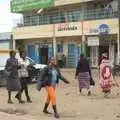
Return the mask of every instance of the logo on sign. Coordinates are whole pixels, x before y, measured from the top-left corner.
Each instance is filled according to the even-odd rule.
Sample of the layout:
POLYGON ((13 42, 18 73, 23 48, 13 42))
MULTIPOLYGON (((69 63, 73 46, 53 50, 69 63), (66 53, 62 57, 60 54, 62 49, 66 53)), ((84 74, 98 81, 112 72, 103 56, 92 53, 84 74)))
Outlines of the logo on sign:
POLYGON ((90 33, 95 33, 104 34, 108 34, 110 31, 109 26, 106 24, 102 24, 97 28, 92 28, 90 29, 90 33))

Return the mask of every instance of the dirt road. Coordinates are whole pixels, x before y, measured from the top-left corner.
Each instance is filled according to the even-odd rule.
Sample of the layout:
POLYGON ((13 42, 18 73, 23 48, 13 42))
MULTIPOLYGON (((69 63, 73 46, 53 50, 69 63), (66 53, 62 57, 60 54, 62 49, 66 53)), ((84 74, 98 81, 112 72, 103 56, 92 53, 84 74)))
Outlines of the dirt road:
MULTIPOLYGON (((75 80, 74 79, 74 72, 72 71, 63 71, 63 73, 65 76, 71 83, 70 85, 65 85, 65 84, 61 82, 57 89, 57 103, 59 110, 60 116, 61 116, 60 120, 120 120, 120 89, 116 88, 113 91, 110 97, 106 99, 106 98, 103 97, 103 95, 100 90, 98 84, 96 86, 93 90, 93 94, 91 97, 85 96, 81 96, 78 91, 77 85, 77 81, 75 80)), ((32 97, 33 103, 30 104, 28 103, 21 105, 14 99, 15 93, 13 94, 13 98, 14 104, 12 105, 7 104, 7 92, 5 88, 0 88, 0 111, 9 112, 7 113, 14 114, 15 117, 16 115, 16 120, 20 120, 18 119, 17 118, 21 116, 26 118, 29 120, 33 119, 34 120, 55 120, 51 115, 45 116, 42 112, 46 92, 44 89, 40 92, 39 93, 36 89, 36 85, 34 84, 35 85, 30 85, 29 89, 31 97, 32 97), (14 111, 10 113, 9 111, 14 111)), ((93 75, 93 76, 97 84, 98 78, 98 74, 94 70, 93 75)), ((52 112, 52 110, 50 107, 50 111, 52 112)), ((0 118, 0 120, 4 120, 2 119, 0 118)), ((25 119, 20 118, 23 120, 25 119)), ((0 116, 1 118, 1 113, 0 116)))

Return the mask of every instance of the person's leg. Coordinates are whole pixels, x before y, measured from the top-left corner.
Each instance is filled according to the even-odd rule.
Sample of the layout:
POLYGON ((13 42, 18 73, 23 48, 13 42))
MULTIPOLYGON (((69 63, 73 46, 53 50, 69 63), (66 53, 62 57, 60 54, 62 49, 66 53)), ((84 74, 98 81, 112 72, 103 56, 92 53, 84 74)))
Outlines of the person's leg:
POLYGON ((47 109, 50 103, 50 96, 49 96, 47 88, 46 87, 47 95, 48 93, 47 97, 43 111, 45 114, 51 114, 47 109))
POLYGON ((49 94, 52 105, 54 112, 54 116, 55 118, 59 118, 59 115, 57 109, 56 102, 56 98, 55 89, 52 85, 51 87, 48 87, 48 94, 49 94))
POLYGON ((22 89, 16 94, 15 98, 18 99, 19 103, 25 103, 21 98, 21 96, 23 92, 24 89, 22 89))
POLYGON ((24 103, 24 102, 21 97, 22 97, 22 94, 24 89, 23 80, 22 79, 20 80, 21 84, 21 90, 16 94, 15 98, 18 99, 19 103, 24 103))
POLYGON ((13 104, 12 100, 11 99, 11 91, 8 91, 8 102, 9 104, 13 104))
POLYGON ((23 90, 25 90, 25 94, 27 99, 27 102, 31 103, 32 102, 30 98, 28 90, 28 85, 26 81, 25 85, 25 89, 23 90))

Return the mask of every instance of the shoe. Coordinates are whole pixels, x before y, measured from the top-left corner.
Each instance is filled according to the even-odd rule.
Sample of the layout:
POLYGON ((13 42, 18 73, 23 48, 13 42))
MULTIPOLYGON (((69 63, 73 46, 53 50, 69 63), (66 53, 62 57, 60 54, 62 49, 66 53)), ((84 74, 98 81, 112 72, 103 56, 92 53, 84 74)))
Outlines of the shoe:
POLYGON ((24 104, 26 102, 23 100, 19 100, 19 104, 24 104))
POLYGON ((88 96, 91 96, 92 95, 90 90, 89 92, 88 90, 88 96))
POLYGON ((51 114, 47 109, 49 105, 49 103, 45 103, 44 110, 43 108, 43 113, 47 114, 51 114))
POLYGON ((56 119, 59 119, 60 117, 58 113, 55 113, 54 116, 56 119))
POLYGON ((19 101, 19 104, 24 104, 26 102, 22 100, 21 100, 18 94, 14 97, 19 101))
POLYGON ((57 111, 57 109, 56 105, 53 105, 54 115, 55 118, 59 119, 60 117, 57 111))
POLYGON ((9 104, 13 104, 12 100, 8 100, 7 104, 8 103, 9 104))
POLYGON ((50 111, 44 110, 43 109, 43 113, 46 114, 53 114, 49 112, 50 111))
POLYGON ((27 101, 28 103, 32 103, 32 102, 29 98, 27 101))

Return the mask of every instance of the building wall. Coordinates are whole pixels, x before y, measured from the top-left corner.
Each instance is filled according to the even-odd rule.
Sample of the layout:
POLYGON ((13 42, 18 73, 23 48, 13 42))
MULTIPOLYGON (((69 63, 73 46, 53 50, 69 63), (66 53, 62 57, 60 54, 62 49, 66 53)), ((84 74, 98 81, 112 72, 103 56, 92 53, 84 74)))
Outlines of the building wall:
POLYGON ((10 33, 0 33, 0 50, 7 50, 12 49, 12 34, 10 33))

